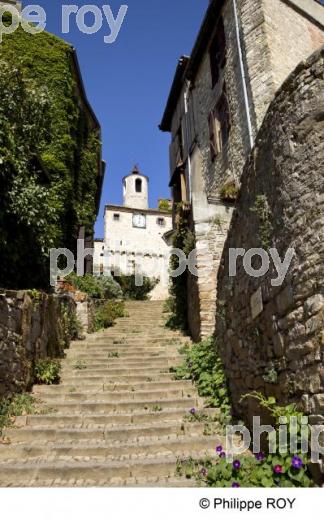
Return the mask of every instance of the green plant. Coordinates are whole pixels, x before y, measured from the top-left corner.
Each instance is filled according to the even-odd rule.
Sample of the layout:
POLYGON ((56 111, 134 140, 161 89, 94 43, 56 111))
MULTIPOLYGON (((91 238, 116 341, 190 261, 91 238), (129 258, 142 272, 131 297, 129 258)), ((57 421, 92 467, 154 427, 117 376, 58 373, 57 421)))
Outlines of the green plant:
POLYGON ((152 407, 152 411, 155 412, 160 412, 164 409, 159 405, 155 405, 152 407))
POLYGON ((114 276, 114 278, 117 282, 121 288, 123 295, 126 299, 135 300, 147 300, 149 294, 154 288, 157 285, 158 281, 157 279, 143 276, 143 283, 139 286, 136 285, 136 279, 135 275, 120 275, 118 276, 114 276))
POLYGON ((87 365, 84 361, 80 360, 76 360, 73 364, 72 367, 73 369, 78 370, 83 370, 87 369, 87 365))
POLYGON ((87 274, 83 276, 79 276, 75 273, 72 273, 66 277, 66 281, 72 285, 78 290, 87 294, 92 298, 99 299, 121 299, 123 296, 123 294, 120 286, 113 277, 109 276, 103 276, 97 277, 90 274, 87 274))
POLYGON ((267 250, 270 247, 271 237, 273 230, 272 220, 273 216, 266 195, 256 195, 254 206, 250 208, 250 211, 256 215, 258 219, 259 229, 259 239, 263 248, 267 250))
POLYGON ((60 380, 60 375, 61 365, 60 361, 49 359, 39 359, 35 364, 34 372, 35 382, 38 384, 45 384, 47 385, 58 384, 60 380))
POLYGON ((269 363, 268 367, 266 369, 265 373, 262 377, 265 382, 272 384, 276 384, 278 381, 278 373, 275 367, 275 365, 272 361, 272 363, 269 363))
POLYGON ((29 394, 22 393, 24 394, 16 394, 10 398, 4 399, 0 401, 0 434, 2 434, 2 429, 12 426, 14 418, 18 416, 33 414, 35 413, 35 407, 36 399, 29 394))
POLYGON ((125 306, 124 302, 111 301, 99 306, 95 311, 94 315, 93 326, 94 332, 103 329, 108 328, 114 325, 116 318, 124 317, 125 313, 125 306))
POLYGON ((166 199, 160 199, 159 202, 158 206, 159 210, 171 213, 172 211, 172 203, 170 200, 166 199))
POLYGON ((223 185, 220 191, 220 197, 223 201, 228 202, 234 202, 237 198, 239 192, 239 188, 236 182, 237 181, 232 180, 223 185))
POLYGON ((63 332, 65 347, 68 348, 72 340, 83 339, 83 327, 80 321, 77 316, 75 309, 66 303, 61 303, 61 312, 63 332))
MULTIPOLYGON (((80 224, 90 231, 96 217, 96 202, 99 149, 98 132, 89 120, 89 112, 79 100, 79 87, 76 79, 72 47, 56 37, 44 32, 31 36, 20 28, 10 34, 3 35, 1 46, 1 65, 0 86, 1 96, 0 119, 0 197, 1 201, 0 220, 0 246, 2 257, 0 285, 17 288, 36 287, 47 288, 49 277, 48 253, 51 247, 68 247, 73 251, 80 224)), ((6 14, 3 19, 11 19, 6 14)))
POLYGON ((171 369, 174 375, 175 379, 190 379, 194 381, 197 387, 200 396, 206 398, 206 405, 220 408, 220 420, 223 422, 228 422, 230 414, 230 399, 226 379, 221 361, 213 338, 209 338, 199 343, 194 344, 187 353, 185 362, 181 365, 171 369))
MULTIPOLYGON (((173 330, 179 329, 184 331, 188 330, 188 307, 187 294, 188 270, 186 269, 180 276, 172 277, 169 290, 170 296, 165 307, 166 311, 170 314, 165 325, 169 328, 173 330)), ((190 230, 189 225, 188 218, 181 212, 181 208, 178 208, 177 227, 172 239, 173 247, 182 250, 187 257, 195 248, 195 234, 190 230)), ((172 255, 170 259, 170 270, 174 271, 179 268, 180 261, 177 255, 172 255)))

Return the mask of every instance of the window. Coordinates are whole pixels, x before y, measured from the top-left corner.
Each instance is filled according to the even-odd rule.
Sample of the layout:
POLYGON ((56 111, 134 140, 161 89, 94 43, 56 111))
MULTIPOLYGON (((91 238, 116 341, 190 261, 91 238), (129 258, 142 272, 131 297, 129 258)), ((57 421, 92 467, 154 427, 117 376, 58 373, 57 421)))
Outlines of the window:
POLYGON ((217 25, 216 31, 209 50, 210 60, 210 64, 212 80, 212 89, 219 80, 220 74, 221 69, 223 69, 226 63, 226 42, 224 26, 222 17, 220 19, 217 25))
POLYGON ((209 125, 210 145, 210 150, 212 162, 216 158, 218 154, 222 151, 228 140, 230 128, 230 124, 229 109, 227 99, 225 91, 221 96, 219 101, 214 109, 210 112, 208 120, 209 125))
POLYGON ((157 224, 162 227, 165 226, 165 219, 160 217, 161 218, 157 218, 157 224))
POLYGON ((140 179, 136 179, 135 182, 135 190, 137 193, 141 193, 142 191, 142 180, 140 179))
POLYGON ((116 213, 113 215, 113 220, 115 221, 119 221, 120 219, 120 214, 116 213))

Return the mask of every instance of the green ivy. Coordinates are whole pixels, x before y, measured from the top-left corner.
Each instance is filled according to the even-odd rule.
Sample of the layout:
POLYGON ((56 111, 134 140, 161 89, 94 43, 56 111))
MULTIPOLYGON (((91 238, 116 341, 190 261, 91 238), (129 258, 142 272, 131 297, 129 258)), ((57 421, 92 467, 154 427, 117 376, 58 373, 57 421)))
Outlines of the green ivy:
MULTIPOLYGON (((188 331, 188 294, 187 290, 188 278, 188 270, 186 269, 184 273, 176 277, 172 277, 169 290, 170 295, 165 310, 170 314, 165 325, 174 330, 178 329, 184 331, 188 331)), ((190 230, 188 220, 186 216, 182 214, 181 207, 178 207, 177 224, 177 228, 174 234, 172 243, 173 247, 181 250, 188 256, 191 251, 195 248, 195 234, 190 230)), ((170 260, 170 270, 173 271, 179 268, 179 257, 173 254, 170 260)))
POLYGON ((80 102, 79 91, 72 65, 72 47, 60 39, 45 32, 31 35, 20 28, 11 34, 3 36, 3 41, 0 47, 0 88, 1 94, 0 119, 0 194, 1 198, 0 221, 0 244, 3 257, 0 278, 0 285, 17 288, 24 287, 47 288, 49 280, 48 251, 50 247, 67 247, 74 252, 79 226, 84 225, 87 231, 91 231, 96 217, 95 196, 97 189, 98 159, 100 147, 97 131, 90 127, 85 111, 80 102), (35 160, 36 156, 41 160, 41 168, 35 160))

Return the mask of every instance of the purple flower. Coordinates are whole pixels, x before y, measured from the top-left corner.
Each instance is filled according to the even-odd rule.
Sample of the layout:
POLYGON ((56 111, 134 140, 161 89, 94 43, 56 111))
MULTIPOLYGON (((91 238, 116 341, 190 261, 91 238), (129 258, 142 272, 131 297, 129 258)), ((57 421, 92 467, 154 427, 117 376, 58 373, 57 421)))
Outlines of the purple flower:
POLYGON ((241 466, 241 462, 239 460, 235 460, 233 463, 233 467, 235 470, 239 470, 241 466))
POLYGON ((221 457, 219 458, 225 458, 226 457, 226 453, 222 451, 219 456, 221 457))
POLYGON ((303 464, 303 462, 301 458, 295 455, 292 459, 291 464, 293 468, 298 469, 298 470, 302 468, 303 464))
POLYGON ((194 408, 193 407, 190 411, 191 414, 194 415, 196 414, 196 409, 194 408))
POLYGON ((200 474, 204 477, 206 477, 208 473, 207 469, 206 468, 202 468, 200 472, 200 474))
POLYGON ((236 482, 233 482, 231 487, 234 488, 239 488, 240 486, 240 484, 236 482))
POLYGON ((223 451, 223 447, 220 445, 216 447, 216 451, 217 453, 221 453, 223 451))
POLYGON ((265 453, 263 452, 259 452, 259 453, 255 455, 256 459, 256 460, 261 461, 263 461, 265 458, 265 453))
POLYGON ((274 465, 273 471, 277 474, 281 474, 283 471, 283 469, 281 465, 276 465, 275 467, 274 465))

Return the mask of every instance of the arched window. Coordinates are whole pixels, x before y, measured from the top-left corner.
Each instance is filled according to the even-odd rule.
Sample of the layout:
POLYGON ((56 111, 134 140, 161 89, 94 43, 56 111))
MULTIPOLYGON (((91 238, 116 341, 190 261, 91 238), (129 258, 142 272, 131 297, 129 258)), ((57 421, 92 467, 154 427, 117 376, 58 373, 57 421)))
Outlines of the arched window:
POLYGON ((141 193, 142 191, 142 180, 140 179, 136 179, 135 182, 135 189, 137 193, 141 193))

